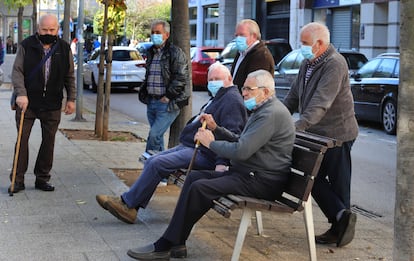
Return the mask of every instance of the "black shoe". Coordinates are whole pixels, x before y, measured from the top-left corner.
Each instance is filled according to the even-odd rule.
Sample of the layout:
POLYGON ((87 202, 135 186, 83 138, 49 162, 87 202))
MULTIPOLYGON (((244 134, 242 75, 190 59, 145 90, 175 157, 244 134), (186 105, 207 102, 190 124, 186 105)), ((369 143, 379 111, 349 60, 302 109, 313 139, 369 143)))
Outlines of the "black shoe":
POLYGON ((324 233, 320 235, 315 236, 315 239, 316 243, 321 244, 333 244, 337 243, 338 239, 338 234, 334 224, 332 227, 324 233))
POLYGON ((341 247, 346 245, 350 243, 353 240, 355 232, 355 226, 357 217, 355 213, 353 213, 349 210, 345 210, 342 215, 337 225, 338 233, 337 247, 341 247))
POLYGON ((128 250, 127 255, 131 257, 132 258, 140 260, 152 260, 165 261, 169 261, 170 259, 170 251, 168 251, 156 252, 153 244, 151 244, 146 246, 140 247, 133 249, 128 250))
MULTIPOLYGON (((25 186, 24 183, 16 183, 14 184, 13 193, 18 193, 20 191, 25 190, 25 186)), ((8 193, 11 193, 11 185, 8 189, 8 193)))
POLYGON ((174 246, 171 248, 170 255, 171 258, 186 258, 187 256, 187 250, 185 245, 176 245, 178 246, 174 246))
POLYGON ((47 182, 35 182, 35 189, 36 189, 44 191, 54 191, 55 189, 55 187, 54 186, 47 182))

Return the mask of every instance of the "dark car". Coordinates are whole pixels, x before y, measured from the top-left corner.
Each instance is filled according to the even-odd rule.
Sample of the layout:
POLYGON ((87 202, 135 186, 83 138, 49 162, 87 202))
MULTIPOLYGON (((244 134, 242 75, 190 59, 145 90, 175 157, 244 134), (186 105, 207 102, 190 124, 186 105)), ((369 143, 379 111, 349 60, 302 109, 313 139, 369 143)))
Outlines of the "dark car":
MULTIPOLYGON (((286 39, 280 38, 276 38, 269 40, 263 40, 265 44, 270 51, 273 57, 275 65, 285 56, 285 55, 289 53, 292 49, 289 43, 286 39)), ((230 69, 235 58, 237 53, 235 39, 228 43, 226 47, 223 50, 218 58, 219 61, 230 69)))
POLYGON ((354 99, 355 109, 356 116, 358 120, 367 120, 381 123, 386 133, 391 134, 396 134, 399 77, 400 62, 399 61, 399 53, 384 53, 371 60, 356 72, 351 79, 351 88, 354 99))
POLYGON ((208 68, 212 63, 216 62, 216 59, 219 55, 223 49, 222 47, 192 47, 190 50, 190 54, 192 66, 192 76, 193 90, 207 90, 207 74, 208 68))
MULTIPOLYGON (((301 53, 299 49, 295 49, 288 54, 276 65, 275 72, 275 81, 276 95, 282 101, 290 89, 292 83, 298 74, 299 68, 304 58, 301 53)), ((347 62, 349 70, 350 76, 354 73, 365 64, 368 60, 364 54, 351 50, 338 50, 345 58, 347 62)))

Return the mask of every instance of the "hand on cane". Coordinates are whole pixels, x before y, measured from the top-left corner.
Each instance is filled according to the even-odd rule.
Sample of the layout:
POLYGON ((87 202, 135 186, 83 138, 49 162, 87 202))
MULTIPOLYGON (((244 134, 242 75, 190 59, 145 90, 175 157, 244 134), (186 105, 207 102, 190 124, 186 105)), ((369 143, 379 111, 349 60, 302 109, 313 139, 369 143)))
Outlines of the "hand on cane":
POLYGON ((198 132, 196 133, 194 138, 197 143, 201 143, 204 146, 208 148, 209 148, 210 143, 215 140, 213 133, 209 130, 207 129, 199 128, 198 132))

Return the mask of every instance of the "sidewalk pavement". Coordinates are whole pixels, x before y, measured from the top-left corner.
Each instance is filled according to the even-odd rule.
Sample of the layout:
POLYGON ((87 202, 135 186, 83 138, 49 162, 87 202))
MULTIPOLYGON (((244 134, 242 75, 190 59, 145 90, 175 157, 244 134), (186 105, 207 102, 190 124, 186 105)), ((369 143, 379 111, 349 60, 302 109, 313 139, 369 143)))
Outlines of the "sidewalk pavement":
MULTIPOLYGON (((162 233, 166 227, 174 209, 178 194, 177 189, 164 193, 156 193, 146 209, 140 209, 136 224, 128 225, 118 220, 98 205, 95 200, 95 194, 111 194, 118 195, 127 190, 127 186, 114 175, 110 168, 126 168, 139 169, 143 166, 136 160, 146 147, 144 142, 113 142, 74 140, 69 140, 59 131, 56 137, 55 156, 51 182, 57 189, 53 192, 44 192, 34 189, 33 162, 40 144, 40 128, 38 122, 34 126, 30 140, 30 165, 25 177, 26 190, 15 194, 11 198, 7 192, 13 157, 13 150, 16 139, 14 112, 10 110, 9 100, 11 92, 10 85, 4 84, 0 89, 0 124, 0 165, 2 169, 0 177, 0 260, 90 260, 102 261, 111 260, 132 260, 126 254, 128 249, 155 241, 162 233)), ((257 237, 252 226, 248 231, 240 260, 256 261, 269 260, 308 260, 308 250, 303 219, 301 214, 281 214, 263 213, 264 232, 265 236, 257 237)), ((317 260, 392 260, 393 236, 393 228, 386 225, 377 219, 358 214, 355 238, 352 243, 342 248, 317 245, 317 260)), ((236 210, 229 220, 210 210, 195 227, 187 243, 188 251, 188 260, 230 260, 240 218, 240 212, 236 210)), ((127 116, 112 110, 110 114, 109 129, 132 132, 141 137, 146 137, 149 128, 144 124, 137 123, 127 116)), ((79 129, 94 129, 94 117, 95 105, 84 99, 83 117, 87 120, 82 122, 73 121, 74 115, 68 116, 63 115, 60 128, 79 129)), ((318 235, 329 227, 318 207, 314 204, 314 215, 315 231, 318 235)))

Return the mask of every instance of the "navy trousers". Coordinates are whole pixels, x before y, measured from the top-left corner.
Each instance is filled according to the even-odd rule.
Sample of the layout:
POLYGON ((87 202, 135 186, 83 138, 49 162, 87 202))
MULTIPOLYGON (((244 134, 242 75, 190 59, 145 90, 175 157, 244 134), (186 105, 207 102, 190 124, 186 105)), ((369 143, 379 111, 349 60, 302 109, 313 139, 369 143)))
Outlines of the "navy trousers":
POLYGON ((352 169, 351 160, 351 150, 354 140, 352 141, 344 142, 342 146, 328 149, 321 164, 320 170, 315 180, 312 192, 313 197, 330 223, 335 222, 337 213, 343 209, 350 209, 350 199, 351 173, 352 169))

